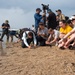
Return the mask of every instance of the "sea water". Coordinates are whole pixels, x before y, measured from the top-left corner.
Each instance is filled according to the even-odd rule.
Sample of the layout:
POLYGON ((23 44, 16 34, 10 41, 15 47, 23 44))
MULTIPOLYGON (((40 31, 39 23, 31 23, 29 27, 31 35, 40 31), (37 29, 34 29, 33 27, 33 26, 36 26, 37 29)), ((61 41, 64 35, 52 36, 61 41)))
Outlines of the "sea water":
MULTIPOLYGON (((2 44, 3 48, 6 48, 7 39, 6 34, 3 38, 3 40, 2 44)), ((13 38, 13 42, 16 42, 18 40, 14 35, 13 38)), ((0 37, 1 39, 2 32, 0 30, 0 37)), ((9 41, 10 43, 11 39, 9 36, 9 41)))

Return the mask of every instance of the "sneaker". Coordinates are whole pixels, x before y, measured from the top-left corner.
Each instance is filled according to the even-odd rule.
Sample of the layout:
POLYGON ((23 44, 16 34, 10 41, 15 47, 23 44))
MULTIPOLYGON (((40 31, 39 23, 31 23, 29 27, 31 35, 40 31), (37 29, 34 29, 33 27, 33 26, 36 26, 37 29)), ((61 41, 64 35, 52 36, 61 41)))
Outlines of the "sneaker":
POLYGON ((64 47, 60 47, 61 51, 62 50, 66 49, 64 47))
POLYGON ((68 47, 70 50, 74 50, 75 48, 75 47, 71 45, 68 47))

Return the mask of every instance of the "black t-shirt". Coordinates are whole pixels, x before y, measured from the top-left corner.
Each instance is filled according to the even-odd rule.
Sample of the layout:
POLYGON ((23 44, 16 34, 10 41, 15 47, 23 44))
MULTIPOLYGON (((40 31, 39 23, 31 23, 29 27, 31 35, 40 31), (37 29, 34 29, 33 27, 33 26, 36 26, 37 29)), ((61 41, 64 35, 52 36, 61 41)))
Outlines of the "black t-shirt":
POLYGON ((2 27, 3 31, 3 32, 8 33, 8 28, 9 30, 10 26, 11 25, 3 23, 2 25, 3 29, 2 27))

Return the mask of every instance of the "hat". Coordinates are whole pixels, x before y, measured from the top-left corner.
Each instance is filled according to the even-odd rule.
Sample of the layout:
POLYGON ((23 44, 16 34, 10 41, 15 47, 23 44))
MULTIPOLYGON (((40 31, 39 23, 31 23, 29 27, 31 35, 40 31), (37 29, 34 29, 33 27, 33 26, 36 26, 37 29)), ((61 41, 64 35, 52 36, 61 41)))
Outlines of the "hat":
POLYGON ((75 20, 75 16, 72 16, 68 19, 72 20, 75 20))
POLYGON ((43 11, 39 8, 37 8, 36 11, 39 11, 37 10, 41 11, 43 11))
POLYGON ((57 12, 61 12, 61 10, 59 9, 57 10, 55 11, 57 12))
POLYGON ((7 20, 5 20, 5 22, 10 22, 7 20))
POLYGON ((47 10, 48 13, 53 11, 50 9, 47 10))

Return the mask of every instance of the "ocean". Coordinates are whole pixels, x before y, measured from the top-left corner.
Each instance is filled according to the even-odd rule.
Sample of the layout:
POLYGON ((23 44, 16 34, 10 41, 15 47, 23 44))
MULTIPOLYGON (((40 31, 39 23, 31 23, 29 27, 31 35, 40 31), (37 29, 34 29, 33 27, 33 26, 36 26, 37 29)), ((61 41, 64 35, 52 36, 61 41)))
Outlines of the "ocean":
MULTIPOLYGON (((6 34, 3 38, 2 47, 5 48, 6 48, 6 44, 7 40, 6 37, 7 39, 6 34)), ((14 35, 13 38, 13 42, 16 42, 18 40, 14 35)), ((2 32, 0 29, 0 37, 1 39, 2 32)), ((11 39, 9 36, 9 41, 10 43, 11 39)))

